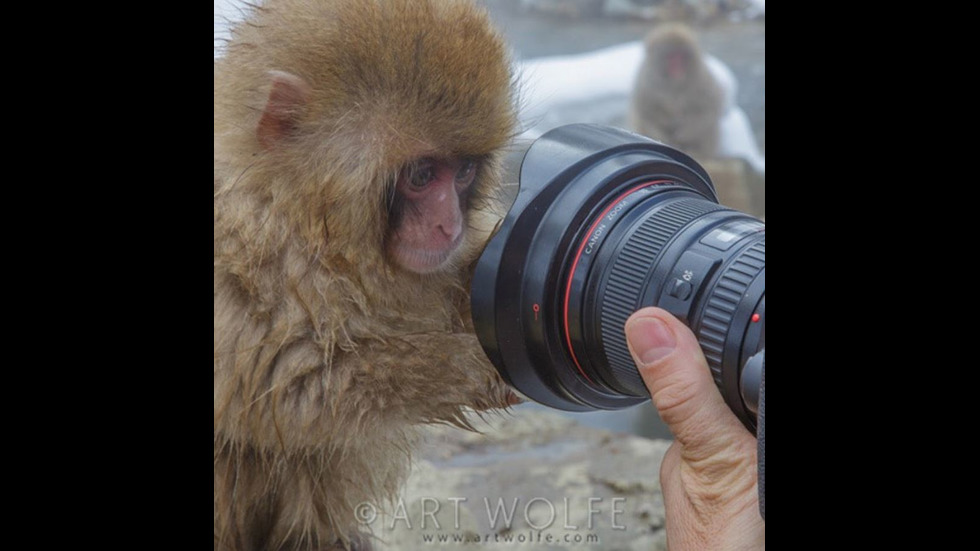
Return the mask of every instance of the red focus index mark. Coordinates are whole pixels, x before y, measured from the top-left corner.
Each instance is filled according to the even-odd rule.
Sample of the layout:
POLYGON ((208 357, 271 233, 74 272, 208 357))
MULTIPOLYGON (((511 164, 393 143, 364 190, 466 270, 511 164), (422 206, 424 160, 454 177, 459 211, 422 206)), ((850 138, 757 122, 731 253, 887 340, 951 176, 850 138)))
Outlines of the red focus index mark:
POLYGON ((757 313, 756 313, 752 315, 751 320, 754 323, 759 322, 761 318, 759 314, 757 313))
POLYGON ((534 318, 537 322, 540 309, 540 308, 539 304, 535 303, 534 305, 533 303, 532 309, 534 313, 534 318))

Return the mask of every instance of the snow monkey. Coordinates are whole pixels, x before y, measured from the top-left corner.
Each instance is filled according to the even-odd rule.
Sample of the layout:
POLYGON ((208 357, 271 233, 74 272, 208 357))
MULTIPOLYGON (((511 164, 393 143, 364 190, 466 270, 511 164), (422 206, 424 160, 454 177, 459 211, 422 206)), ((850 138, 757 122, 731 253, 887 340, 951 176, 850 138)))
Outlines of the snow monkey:
POLYGON ((719 120, 724 110, 724 92, 708 69, 694 34, 688 27, 676 23, 655 28, 646 38, 646 56, 637 76, 630 111, 630 123, 633 130, 678 148, 701 160, 716 157, 719 137, 719 120))
POLYGON ((509 61, 503 41, 483 10, 463 0, 268 0, 251 8, 246 20, 233 27, 225 53, 214 64, 214 548, 223 550, 368 548, 371 540, 359 533, 354 507, 361 502, 382 503, 396 492, 406 472, 416 427, 429 422, 466 425, 465 410, 503 408, 517 401, 481 351, 468 316, 468 267, 476 258, 489 232, 478 215, 491 207, 499 179, 498 155, 514 133, 515 110, 509 61))

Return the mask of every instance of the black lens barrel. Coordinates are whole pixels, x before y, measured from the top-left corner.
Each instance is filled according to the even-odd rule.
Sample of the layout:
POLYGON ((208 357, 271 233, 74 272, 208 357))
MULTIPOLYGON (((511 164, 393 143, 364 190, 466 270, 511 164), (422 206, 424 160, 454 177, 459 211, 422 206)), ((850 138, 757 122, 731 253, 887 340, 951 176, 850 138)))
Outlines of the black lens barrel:
MULTIPOLYGON (((621 392, 638 396, 649 395, 627 348, 624 328, 627 318, 639 308, 656 304, 665 274, 657 274, 654 269, 663 263, 665 248, 677 241, 677 233, 707 213, 726 209, 689 191, 681 189, 668 191, 651 198, 642 213, 642 218, 630 228, 624 228, 624 234, 611 257, 615 259, 594 274, 599 282, 595 297, 585 318, 597 321, 601 329, 601 346, 606 358, 612 386, 621 392)), ((687 287, 687 303, 693 298, 692 283, 683 282, 687 287)))
POLYGON ((764 347, 765 223, 719 205, 706 172, 689 157, 665 145, 625 131, 592 125, 569 125, 550 132, 531 145, 522 164, 520 192, 512 208, 478 262, 472 286, 472 310, 477 333, 486 352, 503 377, 518 390, 538 402, 565 410, 619 409, 650 398, 627 348, 624 330, 626 319, 642 306, 656 305, 668 310, 692 327, 707 357, 714 377, 729 404, 750 428, 755 422, 754 407, 745 406, 739 387, 742 366, 764 347))

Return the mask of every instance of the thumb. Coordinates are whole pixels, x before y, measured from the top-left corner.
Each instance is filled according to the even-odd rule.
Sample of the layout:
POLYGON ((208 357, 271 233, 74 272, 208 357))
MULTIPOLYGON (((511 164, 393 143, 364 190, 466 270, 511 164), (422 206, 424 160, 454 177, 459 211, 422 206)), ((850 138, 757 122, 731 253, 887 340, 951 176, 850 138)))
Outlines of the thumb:
POLYGON ((629 349, 662 419, 691 459, 709 457, 733 441, 733 435, 749 434, 725 403, 713 380, 705 358, 693 333, 681 322, 665 310, 650 307, 637 311, 627 321, 625 329, 629 349))

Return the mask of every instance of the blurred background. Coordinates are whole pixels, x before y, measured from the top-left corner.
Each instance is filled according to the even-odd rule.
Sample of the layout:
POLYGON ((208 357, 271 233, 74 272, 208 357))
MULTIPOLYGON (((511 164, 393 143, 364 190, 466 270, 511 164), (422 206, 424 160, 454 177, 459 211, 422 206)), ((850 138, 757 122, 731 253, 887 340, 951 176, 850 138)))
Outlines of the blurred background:
MULTIPOLYGON (((721 60, 732 72, 737 80, 736 102, 747 114, 761 153, 765 154, 765 0, 482 0, 510 44, 518 62, 550 57, 552 61, 575 59, 576 54, 594 53, 610 47, 640 41, 659 24, 680 22, 692 28, 704 51, 721 60)), ((578 115, 585 119, 602 119, 625 127, 629 96, 634 82, 602 83, 587 74, 566 75, 584 85, 580 90, 566 91, 568 97, 599 99, 614 105, 618 96, 618 106, 581 105, 578 115)), ((567 102, 567 98, 545 97, 555 87, 532 74, 524 75, 525 87, 548 88, 545 92, 533 89, 531 96, 538 101, 567 102)), ((615 68, 622 75, 635 77, 636 66, 622 66, 615 68)), ((619 63, 628 65, 637 61, 627 55, 619 63)), ((606 63, 616 63, 615 58, 605 58, 606 63)), ((536 113, 541 105, 530 106, 536 113)), ((578 58, 588 61, 586 55, 578 58)))
MULTIPOLYGON (((507 181, 516 184, 520 160, 530 142, 551 128, 575 122, 588 122, 625 127, 685 150, 705 166, 717 188, 723 204, 765 218, 765 0, 477 0, 485 5, 513 50, 521 111, 521 131, 507 159, 507 181)), ((623 411, 565 414, 584 425, 652 437, 671 438, 649 403, 623 411)), ((240 3, 233 0, 214 0, 214 56, 219 56, 229 22, 241 19, 240 3)), ((523 404, 518 410, 545 409, 535 404, 523 404)), ((516 195, 516 185, 509 188, 516 195)))

